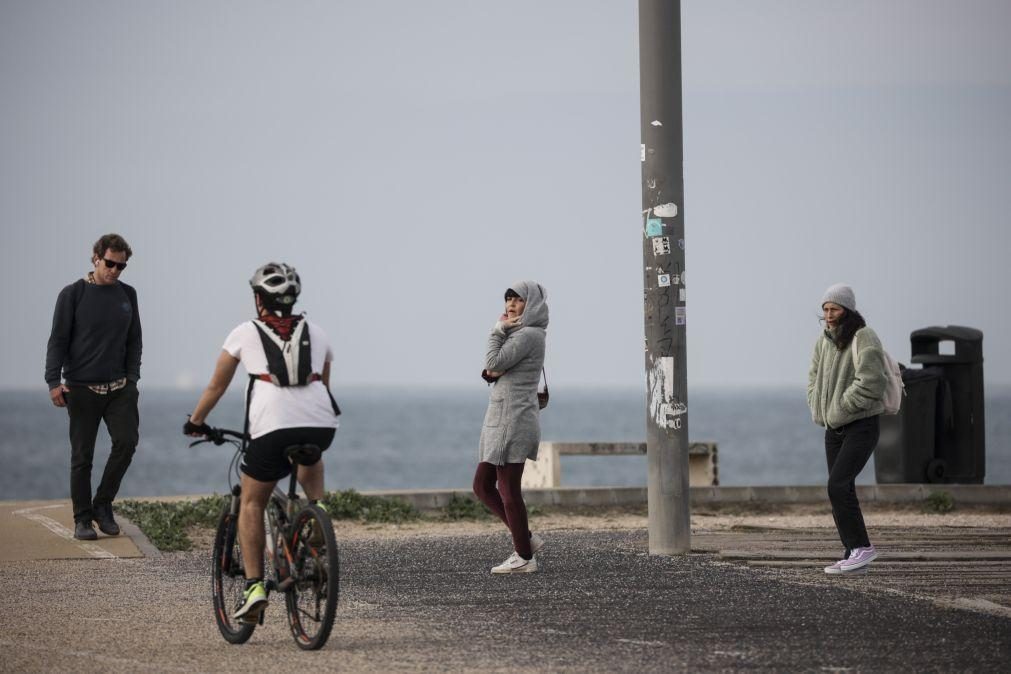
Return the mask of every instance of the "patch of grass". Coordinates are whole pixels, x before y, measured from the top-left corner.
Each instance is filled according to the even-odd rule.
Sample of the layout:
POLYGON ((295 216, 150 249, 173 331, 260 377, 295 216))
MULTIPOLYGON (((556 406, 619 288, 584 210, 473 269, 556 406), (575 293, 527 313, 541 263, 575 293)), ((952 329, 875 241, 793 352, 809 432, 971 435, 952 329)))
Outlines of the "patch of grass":
POLYGON ((491 517, 491 511, 483 504, 470 498, 454 493, 447 505, 441 509, 443 518, 450 520, 469 520, 486 519, 491 517))
POLYGON ((412 505, 402 500, 363 495, 352 489, 343 491, 330 492, 321 500, 333 520, 355 520, 366 522, 399 523, 416 520, 421 517, 420 512, 412 505))
POLYGON ((156 502, 125 500, 116 503, 115 510, 139 527, 153 544, 161 551, 184 551, 192 548, 192 542, 186 534, 187 529, 193 526, 211 528, 215 526, 228 497, 216 495, 192 501, 168 502, 156 502))
POLYGON ((925 500, 924 505, 925 511, 942 514, 950 512, 955 509, 955 502, 953 497, 949 492, 943 491, 937 491, 931 493, 925 500))

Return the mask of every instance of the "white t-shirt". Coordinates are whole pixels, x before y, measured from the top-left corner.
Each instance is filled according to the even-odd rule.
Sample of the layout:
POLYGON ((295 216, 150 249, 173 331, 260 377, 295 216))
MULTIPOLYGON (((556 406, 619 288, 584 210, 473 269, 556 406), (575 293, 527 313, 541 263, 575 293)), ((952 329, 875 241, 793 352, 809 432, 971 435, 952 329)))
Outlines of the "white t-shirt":
MULTIPOLYGON (((338 428, 338 419, 333 410, 327 390, 321 381, 312 382, 307 385, 283 387, 264 381, 255 381, 250 402, 249 417, 250 438, 256 438, 279 429, 302 427, 338 428)), ((222 346, 225 351, 240 361, 249 374, 266 374, 269 370, 260 335, 252 321, 247 321, 236 327, 228 336, 222 346)), ((332 352, 326 335, 320 328, 304 318, 310 336, 312 372, 322 374, 324 363, 332 361, 332 352)))

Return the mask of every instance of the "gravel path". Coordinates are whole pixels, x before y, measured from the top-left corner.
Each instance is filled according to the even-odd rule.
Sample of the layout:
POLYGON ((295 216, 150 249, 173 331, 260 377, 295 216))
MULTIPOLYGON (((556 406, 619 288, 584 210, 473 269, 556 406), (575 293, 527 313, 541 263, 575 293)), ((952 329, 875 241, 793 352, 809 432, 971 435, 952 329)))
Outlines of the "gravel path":
POLYGON ((207 551, 167 554, 158 559, 19 562, 0 567, 0 645, 4 645, 1 671, 169 671, 410 671, 425 670, 654 671, 714 669, 943 671, 957 669, 1000 671, 1011 658, 1011 618, 942 607, 934 603, 869 587, 873 572, 862 578, 860 590, 810 573, 800 583, 790 574, 722 562, 712 554, 675 558, 648 557, 642 529, 581 530, 544 528, 548 545, 541 554, 542 573, 494 578, 487 569, 509 553, 505 534, 455 530, 452 535, 397 530, 373 531, 360 527, 357 535, 342 536, 342 595, 337 624, 327 648, 315 653, 299 652, 287 632, 282 599, 273 595, 266 622, 245 646, 229 646, 218 635, 210 610, 207 551))

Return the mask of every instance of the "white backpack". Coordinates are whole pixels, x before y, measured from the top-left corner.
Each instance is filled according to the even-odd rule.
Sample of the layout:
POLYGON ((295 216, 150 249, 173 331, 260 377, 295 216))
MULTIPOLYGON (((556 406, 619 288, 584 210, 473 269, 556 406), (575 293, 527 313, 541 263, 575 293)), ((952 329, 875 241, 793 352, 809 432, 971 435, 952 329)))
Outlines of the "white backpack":
MULTIPOLYGON (((887 381, 882 401, 884 406, 884 415, 896 415, 900 409, 905 390, 899 365, 889 353, 882 346, 882 351, 885 360, 887 381)), ((855 335, 851 347, 854 369, 857 368, 856 340, 855 335)))

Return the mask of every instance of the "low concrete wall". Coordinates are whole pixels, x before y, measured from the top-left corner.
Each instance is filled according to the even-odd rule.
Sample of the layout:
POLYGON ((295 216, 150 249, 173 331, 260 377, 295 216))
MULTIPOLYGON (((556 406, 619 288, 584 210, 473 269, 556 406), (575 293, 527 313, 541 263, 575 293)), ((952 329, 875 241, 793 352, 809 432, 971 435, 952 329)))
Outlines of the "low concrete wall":
MULTIPOLYGON (((914 503, 923 501, 932 493, 942 491, 950 493, 956 504, 975 505, 1000 505, 1011 506, 1011 485, 957 485, 891 484, 857 486, 858 496, 862 502, 893 503, 914 503)), ((809 503, 828 503, 825 486, 717 486, 713 487, 690 487, 691 505, 756 503, 773 504, 809 503)), ((646 505, 648 490, 644 487, 560 487, 549 489, 524 490, 525 501, 531 505, 586 506, 631 505, 646 505)), ((454 494, 463 497, 473 498, 470 489, 448 490, 394 490, 361 492, 370 495, 400 498, 423 510, 440 508, 446 505, 454 494)))
MULTIPOLYGON (((539 444, 537 461, 527 460, 522 478, 522 487, 524 491, 528 490, 561 487, 561 456, 646 456, 648 445, 644 442, 564 442, 544 441, 539 444)), ((716 442, 692 442, 689 446, 689 485, 694 486, 719 486, 718 459, 718 447, 716 442)))

